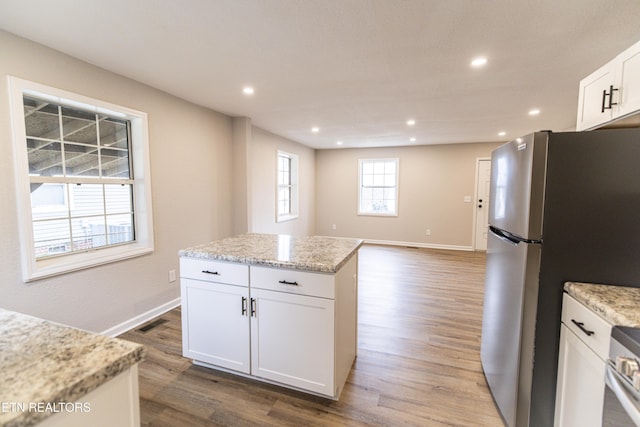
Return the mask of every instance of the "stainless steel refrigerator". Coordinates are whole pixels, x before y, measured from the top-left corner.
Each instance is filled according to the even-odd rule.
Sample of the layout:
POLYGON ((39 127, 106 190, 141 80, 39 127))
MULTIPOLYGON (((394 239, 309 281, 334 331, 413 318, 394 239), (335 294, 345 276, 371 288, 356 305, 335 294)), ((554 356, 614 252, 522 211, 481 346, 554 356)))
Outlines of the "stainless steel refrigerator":
POLYGON ((492 154, 489 225, 481 351, 483 370, 495 401, 506 424, 511 427, 544 427, 553 425, 563 282, 578 281, 640 287, 640 129, 616 129, 585 132, 537 132, 499 146, 492 154))

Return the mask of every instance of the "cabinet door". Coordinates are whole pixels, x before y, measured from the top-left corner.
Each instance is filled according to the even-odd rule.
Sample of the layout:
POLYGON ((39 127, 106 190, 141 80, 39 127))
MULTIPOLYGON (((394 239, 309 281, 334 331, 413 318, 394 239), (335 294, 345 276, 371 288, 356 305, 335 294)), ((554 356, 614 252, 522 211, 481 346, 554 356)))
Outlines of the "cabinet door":
MULTIPOLYGON (((618 96, 619 104, 617 115, 621 116, 640 111, 640 41, 616 58, 620 81, 619 85, 620 89, 618 96)), ((616 101, 614 96, 614 103, 616 101)))
MULTIPOLYGON (((612 61, 585 78, 580 83, 578 109, 576 128, 579 131, 593 128, 610 120, 613 118, 612 109, 608 109, 602 110, 603 102, 608 106, 609 104, 609 96, 604 96, 603 92, 609 93, 611 85, 616 86, 615 66, 614 61, 612 61)), ((615 103, 619 93, 614 92, 613 97, 615 103)))
POLYGON ((248 307, 248 288, 181 278, 182 296, 183 355, 195 360, 246 373, 250 373, 250 338, 249 329, 250 325, 248 307))
POLYGON ((335 395, 334 384, 334 301, 329 299, 292 294, 252 288, 251 295, 252 301, 255 306, 255 313, 251 320, 251 362, 253 375, 310 391, 330 396, 335 395))
POLYGON ((600 427, 602 419, 602 412, 605 386, 604 381, 606 364, 572 332, 563 323, 561 327, 558 374, 555 415, 555 427, 600 427))

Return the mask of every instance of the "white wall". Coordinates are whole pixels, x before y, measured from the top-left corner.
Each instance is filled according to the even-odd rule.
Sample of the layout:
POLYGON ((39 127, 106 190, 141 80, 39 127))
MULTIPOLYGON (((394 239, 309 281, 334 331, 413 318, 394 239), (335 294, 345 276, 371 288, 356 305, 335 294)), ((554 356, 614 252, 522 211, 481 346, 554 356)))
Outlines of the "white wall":
POLYGON ((0 156, 0 229, 2 240, 0 247, 0 307, 25 313, 94 331, 103 331, 179 297, 179 282, 168 284, 168 269, 178 269, 178 249, 232 235, 232 121, 229 117, 192 104, 142 84, 104 70, 0 30, 0 146, 4 155, 0 156), (6 75, 11 75, 146 112, 149 118, 150 153, 155 233, 155 252, 149 255, 25 284, 21 279, 14 170, 6 75))
POLYGON ((499 143, 474 143, 470 144, 439 145, 386 148, 324 150, 316 151, 316 204, 317 208, 316 233, 322 235, 363 238, 368 240, 415 244, 427 247, 445 247, 455 249, 471 249, 473 245, 473 219, 475 204, 464 202, 464 196, 474 196, 475 188, 476 158, 487 157, 499 143), (399 204, 397 217, 357 216, 358 192, 358 159, 399 158, 399 204), (431 236, 425 236, 426 228, 431 230, 431 236))
POLYGON ((248 201, 250 219, 249 231, 259 233, 266 233, 285 234, 302 236, 315 234, 315 150, 295 142, 253 126, 251 131, 249 169, 248 173, 249 177, 248 201), (299 215, 297 219, 276 223, 276 182, 277 153, 279 149, 299 156, 299 215))

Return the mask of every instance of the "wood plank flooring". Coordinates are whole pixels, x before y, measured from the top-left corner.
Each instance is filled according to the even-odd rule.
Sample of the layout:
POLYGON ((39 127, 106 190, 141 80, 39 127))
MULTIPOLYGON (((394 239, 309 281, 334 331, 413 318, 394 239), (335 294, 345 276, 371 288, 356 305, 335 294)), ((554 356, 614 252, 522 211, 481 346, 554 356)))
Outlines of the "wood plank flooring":
POLYGON ((359 283, 358 355, 341 396, 337 402, 193 365, 181 355, 180 308, 173 310, 160 317, 168 321, 144 333, 135 329, 120 336, 147 346, 148 356, 140 365, 141 424, 145 426, 374 426, 503 426, 502 422, 492 400, 482 373, 479 357, 485 254, 480 253, 366 245, 360 250, 359 283))

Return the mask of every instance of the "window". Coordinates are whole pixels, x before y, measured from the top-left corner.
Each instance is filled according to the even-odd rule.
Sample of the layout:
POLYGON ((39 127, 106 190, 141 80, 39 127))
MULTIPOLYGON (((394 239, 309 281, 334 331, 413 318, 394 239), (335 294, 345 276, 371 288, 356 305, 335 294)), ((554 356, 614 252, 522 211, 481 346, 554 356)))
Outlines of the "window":
POLYGON ((11 77, 10 82, 15 152, 24 281, 32 280, 151 252, 153 248, 153 242, 146 114, 11 77))
POLYGON ((398 159, 361 159, 359 162, 359 201, 358 214, 363 215, 372 215, 397 216, 397 210, 398 202, 397 198, 398 190, 398 159))
POLYGON ((298 217, 298 156, 294 154, 278 151, 277 160, 277 198, 276 202, 277 208, 277 222, 293 219, 298 217))

